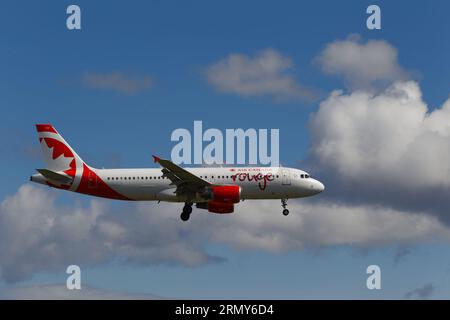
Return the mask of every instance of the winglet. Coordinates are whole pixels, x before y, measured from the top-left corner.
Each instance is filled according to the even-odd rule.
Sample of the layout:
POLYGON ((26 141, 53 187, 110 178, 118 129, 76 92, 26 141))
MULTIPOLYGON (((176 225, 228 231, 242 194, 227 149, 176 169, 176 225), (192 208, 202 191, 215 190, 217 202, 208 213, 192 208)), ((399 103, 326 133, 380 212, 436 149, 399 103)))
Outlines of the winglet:
POLYGON ((153 160, 155 163, 159 163, 161 159, 160 158, 160 157, 153 155, 152 154, 153 160))

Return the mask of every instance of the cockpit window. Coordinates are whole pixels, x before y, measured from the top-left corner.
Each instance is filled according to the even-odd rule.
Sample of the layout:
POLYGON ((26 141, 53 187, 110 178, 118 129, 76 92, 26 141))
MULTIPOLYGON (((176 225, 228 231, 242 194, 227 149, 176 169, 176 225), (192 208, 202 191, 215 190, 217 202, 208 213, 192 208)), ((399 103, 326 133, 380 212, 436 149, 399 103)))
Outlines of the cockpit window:
POLYGON ((311 177, 307 174, 305 174, 305 178, 308 178, 311 177))

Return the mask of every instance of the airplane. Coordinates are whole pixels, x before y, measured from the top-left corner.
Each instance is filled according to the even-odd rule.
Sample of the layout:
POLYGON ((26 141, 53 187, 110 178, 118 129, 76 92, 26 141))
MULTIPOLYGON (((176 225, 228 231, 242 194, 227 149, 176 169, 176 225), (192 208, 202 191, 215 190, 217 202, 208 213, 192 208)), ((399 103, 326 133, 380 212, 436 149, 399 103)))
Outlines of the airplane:
POLYGON ((30 181, 56 188, 104 198, 137 201, 160 201, 184 203, 180 218, 184 221, 189 220, 194 203, 197 209, 204 209, 211 213, 224 214, 233 213, 235 204, 248 199, 281 199, 282 215, 288 216, 287 199, 312 196, 322 192, 325 188, 321 182, 313 178, 306 172, 295 168, 279 167, 207 167, 183 168, 168 160, 153 155, 154 162, 159 164, 162 168, 122 169, 100 169, 94 168, 85 163, 56 130, 51 124, 36 124, 43 155, 47 168, 41 169, 36 169, 38 173, 31 175, 30 181))

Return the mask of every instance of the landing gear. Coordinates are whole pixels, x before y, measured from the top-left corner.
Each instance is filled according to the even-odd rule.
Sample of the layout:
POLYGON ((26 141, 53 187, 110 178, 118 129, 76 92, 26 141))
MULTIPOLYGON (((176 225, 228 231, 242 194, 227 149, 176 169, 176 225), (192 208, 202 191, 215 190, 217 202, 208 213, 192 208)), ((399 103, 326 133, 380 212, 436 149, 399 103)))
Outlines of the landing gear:
POLYGON ((282 214, 285 216, 289 215, 289 210, 287 208, 287 199, 281 199, 281 203, 283 208, 282 214))
POLYGON ((190 214, 188 214, 184 212, 182 212, 180 216, 181 220, 184 221, 188 221, 190 217, 190 214))
POLYGON ((184 221, 188 221, 192 212, 192 203, 185 203, 183 210, 180 216, 181 220, 184 221))

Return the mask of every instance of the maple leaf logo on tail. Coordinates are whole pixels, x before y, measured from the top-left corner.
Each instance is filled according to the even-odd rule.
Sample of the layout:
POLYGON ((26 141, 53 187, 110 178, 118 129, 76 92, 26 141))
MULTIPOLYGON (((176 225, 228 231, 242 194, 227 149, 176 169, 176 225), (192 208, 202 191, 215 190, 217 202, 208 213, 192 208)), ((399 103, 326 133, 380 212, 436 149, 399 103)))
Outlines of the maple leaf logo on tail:
POLYGON ((72 167, 71 165, 74 160, 74 156, 66 146, 59 141, 52 138, 43 138, 41 142, 42 151, 44 160, 48 167, 50 169, 54 171, 64 171, 72 167))
MULTIPOLYGON (((51 124, 39 124, 36 125, 43 154, 43 157, 48 169, 55 172, 67 175, 68 176, 74 178, 78 169, 82 168, 84 162, 80 158, 69 145, 55 129, 51 124)), ((69 183, 69 187, 72 184, 73 180, 69 183)))

